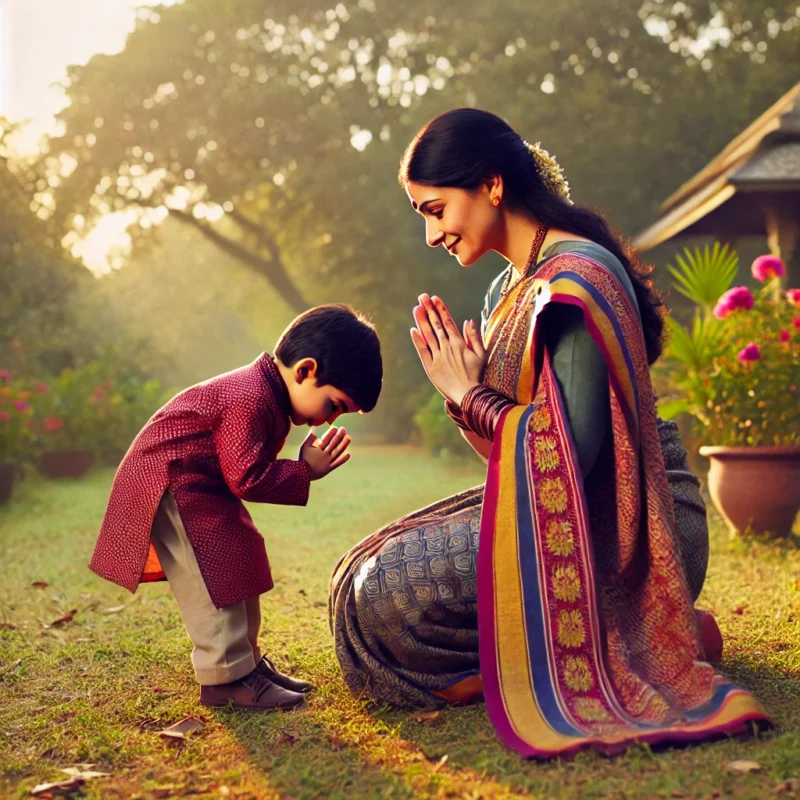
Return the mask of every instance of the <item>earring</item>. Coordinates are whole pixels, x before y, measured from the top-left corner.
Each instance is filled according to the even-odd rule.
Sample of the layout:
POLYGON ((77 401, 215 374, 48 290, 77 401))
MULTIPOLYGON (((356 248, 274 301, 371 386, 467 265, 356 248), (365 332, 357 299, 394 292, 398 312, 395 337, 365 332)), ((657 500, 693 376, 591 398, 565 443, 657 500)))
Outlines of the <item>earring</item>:
POLYGON ((501 201, 499 196, 495 195, 492 195, 491 200, 492 204, 494 207, 498 207, 501 201))

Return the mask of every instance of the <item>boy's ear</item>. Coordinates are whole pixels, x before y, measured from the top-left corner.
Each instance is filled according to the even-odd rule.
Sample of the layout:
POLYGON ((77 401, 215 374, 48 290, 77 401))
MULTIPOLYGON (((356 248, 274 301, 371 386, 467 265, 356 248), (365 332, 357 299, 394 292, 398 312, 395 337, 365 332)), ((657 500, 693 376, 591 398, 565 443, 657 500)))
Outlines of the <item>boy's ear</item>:
POLYGON ((317 363, 315 359, 311 357, 307 357, 296 362, 293 368, 296 382, 299 384, 304 382, 309 377, 316 381, 317 367, 317 363))

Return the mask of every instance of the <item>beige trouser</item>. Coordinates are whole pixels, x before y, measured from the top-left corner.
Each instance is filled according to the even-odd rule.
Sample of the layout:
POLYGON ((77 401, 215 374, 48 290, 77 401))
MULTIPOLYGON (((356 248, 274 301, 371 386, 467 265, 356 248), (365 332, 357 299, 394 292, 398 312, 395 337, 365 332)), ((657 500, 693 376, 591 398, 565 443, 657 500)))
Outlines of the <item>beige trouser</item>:
POLYGON ((178 603, 183 620, 193 645, 192 660, 198 682, 202 685, 215 685, 236 681, 253 671, 261 656, 257 640, 261 619, 259 595, 219 609, 214 606, 179 514, 172 492, 166 491, 152 524, 151 540, 171 589, 178 603))

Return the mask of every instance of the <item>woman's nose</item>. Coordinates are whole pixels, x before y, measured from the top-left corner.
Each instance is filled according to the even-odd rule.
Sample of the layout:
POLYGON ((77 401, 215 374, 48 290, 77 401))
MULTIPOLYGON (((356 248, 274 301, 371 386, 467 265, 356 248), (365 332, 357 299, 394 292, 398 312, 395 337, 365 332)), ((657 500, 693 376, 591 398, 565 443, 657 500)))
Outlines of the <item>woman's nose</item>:
POLYGON ((426 222, 426 238, 427 242, 430 247, 437 247, 441 245, 445 234, 439 229, 435 219, 429 218, 426 222))

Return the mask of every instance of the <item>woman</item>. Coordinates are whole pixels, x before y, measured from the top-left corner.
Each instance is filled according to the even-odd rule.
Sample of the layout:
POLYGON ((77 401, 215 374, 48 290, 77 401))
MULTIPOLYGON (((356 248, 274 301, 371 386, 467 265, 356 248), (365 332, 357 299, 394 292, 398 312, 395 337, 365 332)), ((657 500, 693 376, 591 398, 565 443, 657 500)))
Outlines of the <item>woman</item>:
POLYGON ((503 741, 526 756, 551 757, 589 747, 611 753, 635 741, 682 741, 742 730, 748 722, 768 722, 760 704, 709 666, 693 605, 704 581, 709 544, 704 507, 675 427, 658 421, 648 368, 660 354, 663 323, 659 299, 598 213, 572 205, 560 167, 544 150, 530 146, 502 120, 481 110, 459 109, 438 116, 421 130, 402 158, 400 180, 415 210, 425 217, 428 245, 445 247, 466 268, 492 249, 511 262, 487 293, 480 335, 472 322, 459 331, 441 299, 421 295, 411 336, 430 380, 445 398, 447 410, 476 452, 488 459, 486 484, 416 512, 365 539, 341 560, 331 582, 331 618, 337 654, 350 690, 379 702, 425 706, 464 701, 483 692, 491 719, 503 741))

